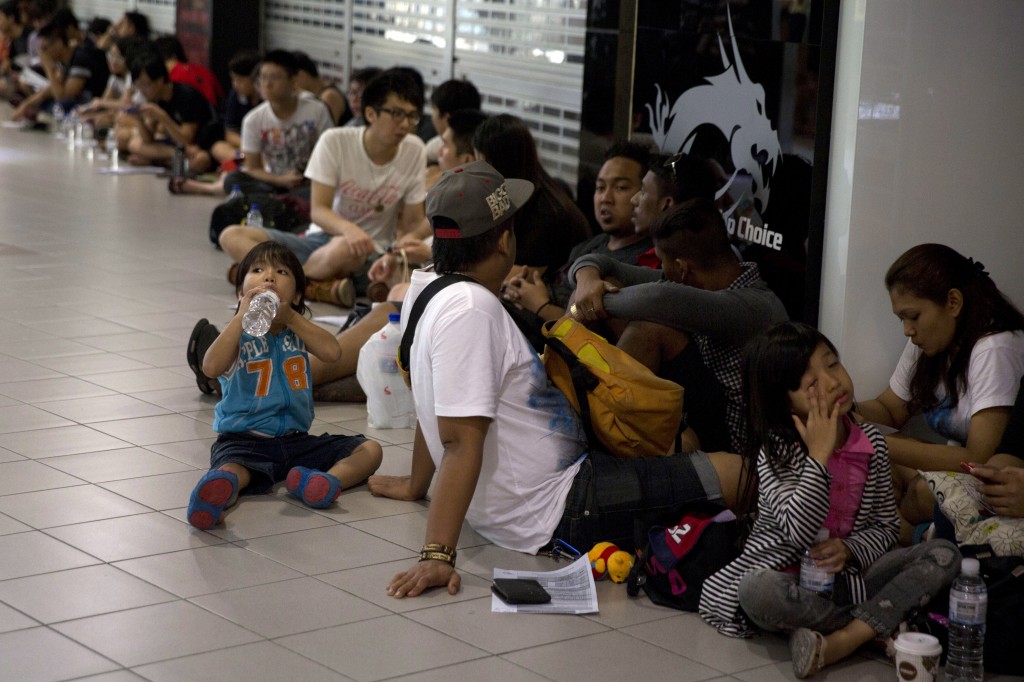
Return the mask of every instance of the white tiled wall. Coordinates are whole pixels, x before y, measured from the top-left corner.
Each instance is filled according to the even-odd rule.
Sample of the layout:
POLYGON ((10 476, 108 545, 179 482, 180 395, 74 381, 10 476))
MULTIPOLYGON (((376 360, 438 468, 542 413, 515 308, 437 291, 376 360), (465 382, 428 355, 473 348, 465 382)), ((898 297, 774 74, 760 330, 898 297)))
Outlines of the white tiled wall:
POLYGON ((883 283, 884 272, 899 254, 919 242, 941 242, 983 262, 998 285, 1020 307, 1024 306, 1024 193, 1021 189, 1024 148, 1024 50, 1020 49, 1020 31, 1024 24, 1024 3, 1014 0, 963 2, 956 0, 858 0, 842 3, 823 273, 821 327, 839 346, 862 399, 876 396, 886 385, 904 344, 901 326, 893 315, 883 283))

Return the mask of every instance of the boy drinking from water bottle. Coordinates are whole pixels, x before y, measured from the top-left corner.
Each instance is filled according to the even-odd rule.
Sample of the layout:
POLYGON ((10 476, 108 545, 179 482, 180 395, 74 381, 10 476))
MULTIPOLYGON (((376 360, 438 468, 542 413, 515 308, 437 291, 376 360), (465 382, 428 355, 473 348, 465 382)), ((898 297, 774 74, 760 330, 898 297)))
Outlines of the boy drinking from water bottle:
MULTIPOLYGON (((219 435, 211 450, 211 468, 198 482, 188 503, 188 523, 204 531, 216 525, 241 492, 249 494, 267 493, 274 483, 285 479, 288 492, 312 508, 327 508, 337 499, 341 489, 361 482, 377 470, 383 458, 380 445, 361 436, 311 435, 307 433, 313 418, 313 402, 307 351, 325 362, 337 361, 340 349, 333 335, 303 317, 305 277, 300 263, 292 252, 276 242, 263 242, 246 254, 237 271, 236 287, 239 303, 235 316, 200 356, 197 343, 189 342, 189 365, 200 363, 204 375, 219 378, 223 398, 217 405, 213 428, 219 435), (242 318, 254 295, 272 290, 282 302, 267 334, 258 338, 242 330, 242 318)), ((203 319, 192 333, 194 340, 215 329, 203 319)))

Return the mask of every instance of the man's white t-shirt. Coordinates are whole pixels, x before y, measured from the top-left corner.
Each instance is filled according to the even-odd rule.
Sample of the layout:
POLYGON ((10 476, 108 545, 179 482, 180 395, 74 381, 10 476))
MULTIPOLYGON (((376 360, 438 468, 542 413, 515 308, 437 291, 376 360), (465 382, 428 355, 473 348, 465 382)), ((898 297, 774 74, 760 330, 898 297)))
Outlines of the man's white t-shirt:
MULTIPOLYGON (((322 136, 314 149, 306 170, 306 177, 319 183, 336 187, 332 211, 362 228, 382 250, 391 245, 396 235, 398 218, 404 204, 414 205, 424 202, 426 194, 425 183, 426 162, 423 142, 414 135, 407 135, 402 139, 395 157, 387 164, 377 165, 369 157, 363 144, 366 126, 352 128, 333 128, 322 136)), ((318 225, 311 224, 309 232, 323 231, 318 225)))
MULTIPOLYGON (((498 546, 532 554, 550 541, 564 511, 566 499, 587 444, 577 415, 563 394, 549 382, 540 359, 493 293, 474 283, 458 282, 442 290, 431 300, 417 326, 410 356, 412 387, 419 425, 435 465, 439 468, 445 450, 439 436, 437 417, 486 417, 492 420, 485 439, 481 472, 466 518, 472 528, 498 546)), ((403 311, 408 311, 425 286, 437 276, 432 272, 414 271, 403 311)), ((407 320, 407 312, 402 317, 403 334, 407 320)))
POLYGON ((241 131, 241 149, 243 153, 261 153, 264 170, 275 175, 281 175, 291 171, 304 171, 314 148, 321 135, 333 126, 328 108, 322 102, 299 97, 294 113, 286 121, 278 118, 268 101, 261 103, 243 117, 241 131))
MULTIPOLYGON (((959 397, 957 407, 949 409, 944 386, 940 384, 936 393, 940 400, 939 405, 927 411, 925 417, 931 428, 944 437, 962 444, 966 443, 971 417, 981 410, 996 407, 1010 407, 1014 404, 1024 372, 1024 332, 1003 332, 979 338, 972 350, 968 368, 966 389, 959 397)), ((890 381, 890 388, 901 400, 910 401, 910 385, 916 363, 922 351, 908 341, 890 381)))

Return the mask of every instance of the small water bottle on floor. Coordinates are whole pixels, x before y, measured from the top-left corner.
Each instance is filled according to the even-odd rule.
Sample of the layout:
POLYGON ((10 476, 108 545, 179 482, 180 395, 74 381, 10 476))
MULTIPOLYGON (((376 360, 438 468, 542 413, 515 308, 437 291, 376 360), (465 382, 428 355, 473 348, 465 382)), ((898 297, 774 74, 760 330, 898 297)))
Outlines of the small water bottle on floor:
POLYGON ((229 202, 237 200, 242 202, 244 199, 244 195, 241 189, 240 185, 236 184, 231 187, 231 190, 227 197, 227 201, 229 202))
POLYGON ((243 330, 248 334, 255 337, 263 337, 269 329, 273 320, 277 314, 280 301, 277 295, 272 291, 266 291, 253 296, 247 311, 243 316, 242 321, 243 330))
MULTIPOLYGON (((808 548, 802 557, 801 562, 799 582, 801 587, 818 594, 823 597, 830 597, 834 587, 835 575, 816 565, 808 548)), ((815 541, 815 545, 825 541, 829 538, 829 531, 825 528, 821 528, 817 534, 815 541)))
POLYGON ((65 134, 65 123, 66 113, 62 105, 58 102, 54 104, 52 111, 52 126, 51 131, 57 139, 63 139, 65 134))
POLYGON ((947 682, 982 682, 984 675, 983 656, 988 597, 986 586, 980 574, 980 565, 978 559, 964 558, 961 564, 961 573, 952 586, 949 599, 949 633, 948 656, 945 672, 947 682))
POLYGON ((245 223, 247 226, 258 227, 262 227, 264 226, 262 214, 261 214, 259 205, 253 202, 246 216, 245 223))

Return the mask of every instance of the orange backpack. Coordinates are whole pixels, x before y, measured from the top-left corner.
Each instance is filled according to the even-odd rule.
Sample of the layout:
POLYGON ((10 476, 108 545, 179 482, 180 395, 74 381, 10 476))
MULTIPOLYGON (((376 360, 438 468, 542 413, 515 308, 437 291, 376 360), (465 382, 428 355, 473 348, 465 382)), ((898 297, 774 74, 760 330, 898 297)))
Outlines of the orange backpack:
POLYGON ((549 378, 565 395, 580 415, 589 440, 604 446, 609 453, 619 457, 660 456, 669 454, 680 427, 683 402, 683 388, 674 382, 658 377, 641 363, 567 315, 556 321, 548 321, 542 328, 546 346, 543 362, 549 378))

